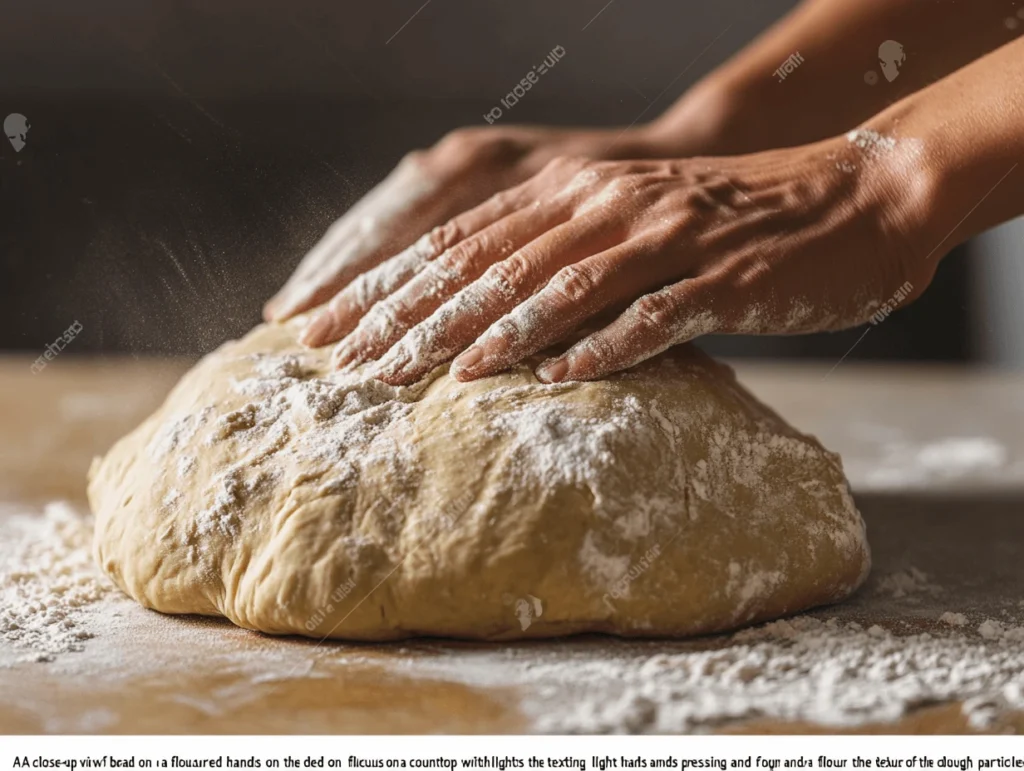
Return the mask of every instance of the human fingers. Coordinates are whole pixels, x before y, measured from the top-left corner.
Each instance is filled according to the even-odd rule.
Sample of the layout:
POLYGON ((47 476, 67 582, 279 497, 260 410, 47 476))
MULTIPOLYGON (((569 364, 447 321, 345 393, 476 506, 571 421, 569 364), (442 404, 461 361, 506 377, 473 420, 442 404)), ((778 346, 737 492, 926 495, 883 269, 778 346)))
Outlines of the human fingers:
POLYGON ((373 371, 374 376, 392 385, 408 384, 417 380, 467 347, 485 330, 547 283, 554 274, 567 265, 579 262, 594 253, 604 251, 621 238, 620 224, 595 212, 585 218, 572 220, 549 230, 507 258, 490 266, 479 278, 442 305, 428 318, 411 329, 382 358, 373 371))
POLYGON ((720 284, 714 276, 702 276, 694 279, 686 279, 640 297, 609 325, 578 342, 563 354, 544 362, 535 373, 541 381, 551 383, 575 380, 594 380, 635 365, 662 352, 672 346, 721 329, 724 321, 716 313, 720 304, 720 284))
POLYGON ((434 228, 401 253, 359 276, 333 298, 326 308, 312 321, 303 334, 301 342, 311 348, 337 341, 352 331, 369 310, 378 302, 393 294, 434 260, 453 247, 522 207, 528 195, 521 185, 493 196, 482 204, 458 215, 443 225, 434 228))
POLYGON ((421 270, 432 256, 428 237, 424 236, 410 247, 372 269, 361 274, 346 287, 335 295, 322 311, 311 320, 298 339, 302 345, 312 348, 319 347, 340 339, 351 331, 357 322, 379 298, 395 291, 421 270))
MULTIPOLYGON (((436 184, 423 170, 415 155, 409 155, 380 183, 331 226, 305 257, 279 292, 264 307, 264 317, 268 320, 283 320, 326 301, 351 280, 397 250, 409 245, 415 237, 415 231, 409 232, 409 226, 435 215, 430 206, 414 214, 413 210, 434 192, 436 184)), ((420 227, 420 234, 434 222, 420 227)))
POLYGON ((498 373, 566 338, 581 326, 605 314, 610 310, 628 305, 631 300, 679 278, 685 269, 685 262, 673 253, 670 257, 660 245, 649 239, 633 239, 560 269, 541 290, 494 323, 464 352, 453 362, 452 373, 458 380, 467 381, 498 373))
POLYGON ((531 207, 512 214, 451 247, 392 295, 374 305, 361 320, 356 328, 335 350, 334 362, 337 367, 354 366, 383 354, 411 328, 428 317, 463 288, 481 276, 489 267, 568 219, 569 211, 555 207, 531 207))

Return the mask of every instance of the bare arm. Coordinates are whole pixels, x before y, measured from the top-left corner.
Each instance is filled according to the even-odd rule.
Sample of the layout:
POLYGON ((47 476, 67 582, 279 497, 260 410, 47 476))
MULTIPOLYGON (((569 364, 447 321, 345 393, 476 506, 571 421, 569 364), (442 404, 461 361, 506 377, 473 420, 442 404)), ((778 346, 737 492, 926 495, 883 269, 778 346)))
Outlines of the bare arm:
MULTIPOLYGON (((381 262, 413 244, 420 236, 497 193, 528 180, 553 158, 571 156, 601 160, 685 157, 696 155, 731 155, 818 141, 852 127, 894 102, 1005 42, 1015 34, 1003 22, 1015 14, 1013 0, 808 0, 751 45, 688 92, 656 122, 627 129, 561 129, 515 126, 484 126, 452 132, 428 150, 410 154, 394 172, 332 226, 265 310, 266 318, 283 319, 324 302, 381 262), (864 83, 864 71, 878 68, 878 47, 887 39, 901 42, 908 60, 893 82, 881 77, 874 87, 864 83), (787 58, 799 51, 804 63, 781 83, 772 74, 787 58)), ((330 339, 349 330, 328 325, 326 318, 313 339, 330 339)), ((390 275, 408 279, 408 271, 390 275)))
MULTIPOLYGON (((411 383, 452 357, 455 376, 465 381, 499 372, 591 326, 598 329, 536 371, 547 382, 598 378, 631 366, 677 344, 708 333, 788 334, 855 327, 919 296, 929 284, 941 257, 959 241, 1024 211, 1024 51, 1024 39, 1000 49, 890 107, 855 130, 806 145, 739 156, 626 162, 558 160, 531 180, 463 214, 438 231, 442 238, 416 259, 402 285, 378 291, 379 280, 341 293, 323 313, 321 330, 350 330, 335 353, 338 366, 354 366, 377 358, 374 374, 392 384, 411 383), (354 312, 353 292, 376 302, 368 313, 354 312)), ((305 341, 317 345, 343 333, 305 341)))
POLYGON ((918 143, 919 152, 890 165, 897 185, 907 191, 907 227, 920 230, 924 238, 920 259, 935 262, 957 244, 1004 221, 1024 214, 1024 38, 1005 46, 871 118, 867 125, 881 133, 918 143))
POLYGON ((974 0, 965 3, 948 0, 807 0, 697 85, 649 127, 653 142, 673 144, 673 136, 680 136, 684 152, 695 142, 702 146, 693 150, 702 154, 736 154, 817 141, 855 126, 894 103, 1006 43, 1024 31, 1024 19, 1017 16, 1021 4, 1006 0, 974 0), (878 56, 880 46, 890 40, 902 46, 906 59, 891 82, 882 71, 878 56), (773 73, 797 51, 804 62, 781 82, 773 73), (872 85, 864 79, 872 71, 878 80, 872 85))

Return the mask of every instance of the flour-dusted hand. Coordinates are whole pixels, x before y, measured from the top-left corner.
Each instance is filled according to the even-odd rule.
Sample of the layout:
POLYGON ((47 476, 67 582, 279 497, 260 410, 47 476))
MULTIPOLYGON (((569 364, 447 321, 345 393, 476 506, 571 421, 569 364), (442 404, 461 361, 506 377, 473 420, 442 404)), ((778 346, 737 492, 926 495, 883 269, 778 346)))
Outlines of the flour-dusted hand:
POLYGON ((358 276, 409 245, 424 232, 483 201, 495 193, 531 177, 556 155, 571 152, 598 158, 603 153, 638 153, 642 129, 625 132, 496 126, 454 130, 429 150, 414 152, 405 157, 395 170, 327 230, 321 241, 307 254, 282 290, 268 302, 263 312, 267 320, 282 320, 309 309, 329 299, 358 276))
POLYGON ((335 298, 303 341, 314 346, 340 339, 335 363, 349 367, 377 359, 371 373, 390 385, 409 384, 455 356, 451 372, 462 381, 492 375, 566 340, 578 342, 536 371, 544 382, 595 379, 632 366, 672 346, 707 333, 789 334, 842 329, 881 319, 925 291, 943 254, 975 234, 1021 214, 1024 99, 1007 98, 1002 83, 1024 84, 1024 39, 1010 44, 888 108, 861 128, 815 143, 748 155, 664 160, 598 161, 558 157, 533 177, 453 219, 335 298), (978 130, 978 115, 985 116, 984 131, 978 130))
POLYGON ((335 314, 343 328, 355 327, 335 352, 337 366, 352 366, 380 357, 373 373, 390 384, 410 383, 457 354, 452 371, 462 381, 497 373, 548 347, 594 328, 564 354, 540 367, 538 377, 549 382, 593 379, 633 365, 668 348, 706 333, 795 333, 846 328, 866 321, 902 287, 904 300, 923 291, 936 266, 918 258, 916 202, 899 180, 921 152, 913 140, 885 140, 870 130, 809 146, 735 158, 615 162, 557 159, 530 180, 449 221, 408 252, 389 261, 335 299, 335 314))

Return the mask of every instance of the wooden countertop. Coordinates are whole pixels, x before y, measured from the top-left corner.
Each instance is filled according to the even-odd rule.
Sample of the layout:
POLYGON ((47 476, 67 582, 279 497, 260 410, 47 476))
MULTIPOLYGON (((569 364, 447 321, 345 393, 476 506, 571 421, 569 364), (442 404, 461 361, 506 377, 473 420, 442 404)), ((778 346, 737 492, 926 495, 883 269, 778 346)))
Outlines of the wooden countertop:
MULTIPOLYGON (((408 675, 408 662, 421 658, 464 655, 488 647, 437 640, 395 645, 353 646, 267 638, 213 620, 166 618, 121 599, 115 626, 55 663, 26 663, 0 670, 0 732, 286 733, 349 732, 517 732, 531 728, 521 708, 526 686, 486 685, 408 675)), ((1002 612, 1024 595, 1024 573, 1019 569, 1024 533, 1024 376, 932 368, 899 368, 844 364, 826 377, 828 366, 744 365, 738 368, 743 382, 790 421, 842 455, 869 526, 878 576, 914 565, 948 590, 940 602, 926 598, 882 608, 869 590, 822 615, 865 624, 909 624, 920 631, 932 627, 943 608, 966 609, 974 620, 1002 612)), ((152 410, 191 362, 170 360, 78 360, 66 355, 35 376, 29 372, 30 358, 0 356, 0 502, 84 501, 84 476, 90 461, 152 410)), ((610 649, 628 656, 675 650, 683 643, 579 638, 570 641, 514 646, 517 655, 569 656, 582 649, 610 649)), ((968 729, 958 704, 927 706, 892 724, 860 727, 871 731, 948 732, 968 729)), ((824 730, 812 724, 747 719, 726 730, 769 732, 824 730)), ((1024 731, 1024 715, 1009 715, 992 729, 1024 731)))

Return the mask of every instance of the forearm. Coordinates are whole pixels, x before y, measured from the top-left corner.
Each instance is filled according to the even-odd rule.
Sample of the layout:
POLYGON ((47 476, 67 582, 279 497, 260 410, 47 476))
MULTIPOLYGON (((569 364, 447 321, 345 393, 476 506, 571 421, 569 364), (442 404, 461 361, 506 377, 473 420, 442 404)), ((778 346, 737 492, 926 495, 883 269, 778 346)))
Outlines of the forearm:
MULTIPOLYGON (((691 90, 649 128, 655 141, 671 148, 675 137, 683 137, 678 153, 735 154, 808 143, 842 132, 899 100, 1012 39, 1017 33, 1004 24, 1017 10, 1012 0, 974 0, 967 2, 937 0, 808 0, 691 90), (880 70, 878 47, 887 40, 899 41, 908 60, 891 83, 880 70), (803 62, 782 81, 774 73, 789 57, 798 52, 803 62), (864 80, 868 70, 879 76, 873 86, 864 80)), ((1018 20, 1017 31, 1024 30, 1024 21, 1018 20)))
POLYGON ((910 229, 924 234, 920 257, 935 260, 958 243, 1000 223, 1024 214, 1024 38, 1005 46, 880 113, 865 124, 863 128, 893 141, 892 150, 877 158, 877 165, 889 180, 910 229))

